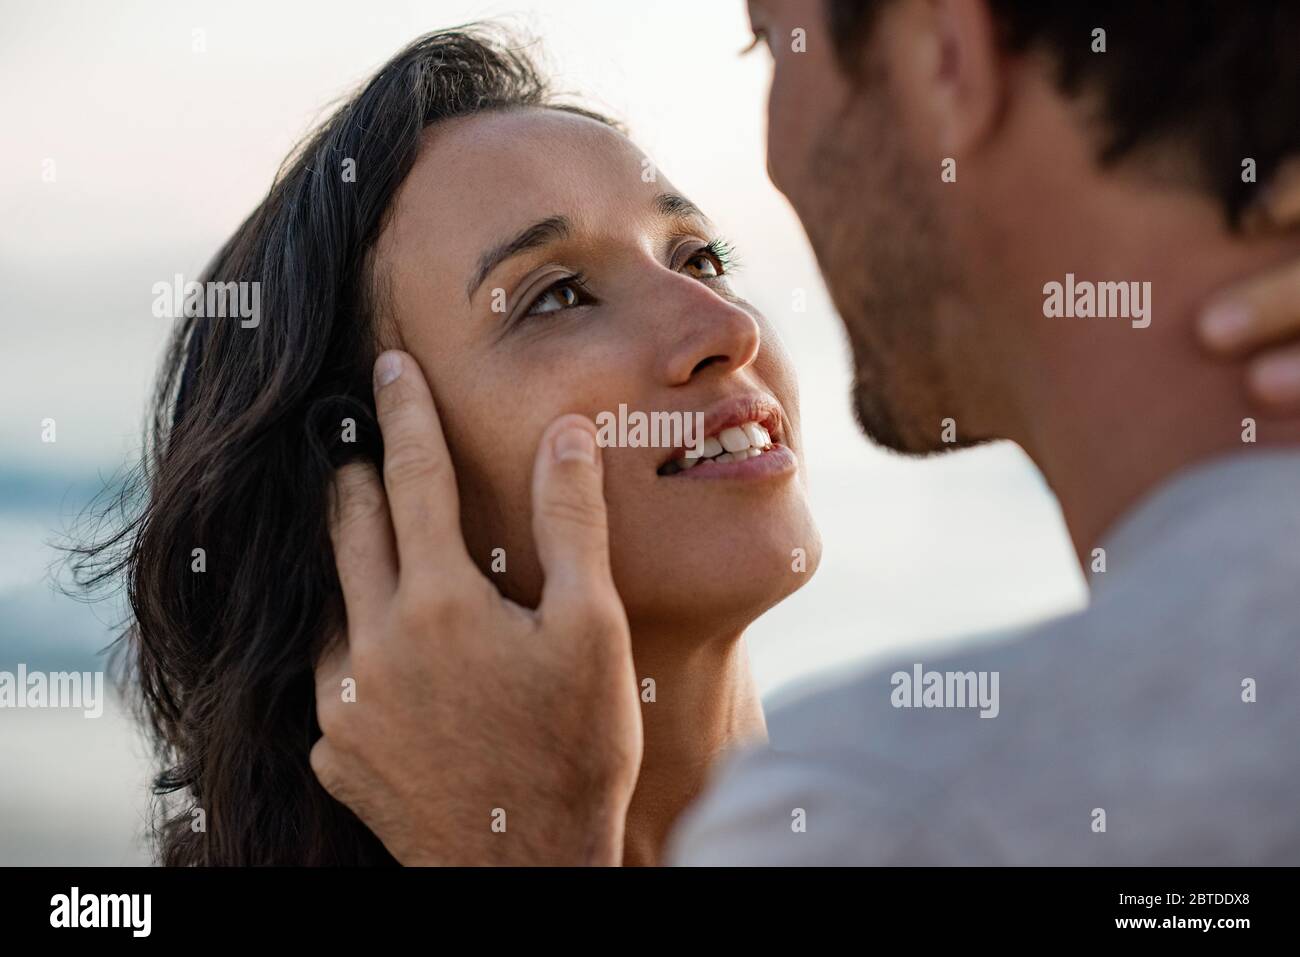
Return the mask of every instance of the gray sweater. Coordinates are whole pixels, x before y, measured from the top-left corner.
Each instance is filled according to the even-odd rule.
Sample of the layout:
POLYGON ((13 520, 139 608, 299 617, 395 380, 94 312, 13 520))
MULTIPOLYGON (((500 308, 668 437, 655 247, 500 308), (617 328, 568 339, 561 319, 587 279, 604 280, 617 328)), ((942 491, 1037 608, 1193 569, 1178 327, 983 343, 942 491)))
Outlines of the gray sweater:
POLYGON ((936 661, 908 659, 794 703, 769 717, 771 745, 736 755, 722 765, 711 790, 682 818, 669 857, 680 864, 1219 865, 1300 864, 1300 453, 1252 450, 1188 469, 1149 495, 1105 537, 1106 572, 1092 575, 1091 606, 1081 612, 936 661))

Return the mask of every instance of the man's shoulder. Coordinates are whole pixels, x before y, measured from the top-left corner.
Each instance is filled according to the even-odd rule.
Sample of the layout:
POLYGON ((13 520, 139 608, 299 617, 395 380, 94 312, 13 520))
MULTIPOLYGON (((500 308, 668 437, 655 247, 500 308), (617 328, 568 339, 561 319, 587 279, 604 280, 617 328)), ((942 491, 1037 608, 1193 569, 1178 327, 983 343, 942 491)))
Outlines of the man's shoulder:
POLYGON ((1293 746, 1300 716, 1300 536, 1300 455, 1261 452, 1196 469, 1141 505, 1102 544, 1089 609, 997 639, 941 655, 905 656, 793 701, 770 714, 771 745, 736 756, 722 770, 716 787, 685 819, 673 847, 683 863, 789 863, 1248 864, 1300 862, 1300 822, 1294 815, 1294 794, 1300 787, 1300 752, 1293 746))
MULTIPOLYGON (((1266 674, 1288 701, 1300 694, 1300 496, 1290 482, 1300 483, 1300 454, 1263 452, 1255 458, 1234 457, 1197 470, 1143 506, 1099 545, 1093 561, 1092 599, 1087 609, 1021 628, 967 639, 956 650, 900 655, 787 701, 768 714, 772 746, 779 750, 868 754, 893 759, 903 740, 905 753, 958 735, 964 749, 979 748, 984 740, 1005 741, 1010 728, 1054 714, 1071 721, 1089 715, 1099 726, 1151 718, 1152 702, 1204 713, 1203 702, 1230 681, 1234 706, 1246 679, 1266 674)), ((913 767, 931 763, 923 756, 911 756, 905 763, 913 767)), ((954 756, 938 751, 946 768, 954 756)))
MULTIPOLYGON (((673 858, 687 864, 846 864, 909 862, 918 847, 957 827, 947 838, 980 853, 994 854, 991 838, 977 821, 958 824, 950 814, 936 815, 936 805, 945 803, 952 783, 997 744, 995 717, 981 718, 980 671, 989 675, 1018 640, 1012 634, 982 637, 981 647, 937 656, 924 664, 915 656, 900 657, 805 691, 771 710, 768 716, 770 743, 731 755, 715 770, 713 790, 684 816, 675 836, 673 858), (959 675, 967 707, 947 709, 924 705, 926 677, 937 694, 937 669, 959 675)), ((993 715, 995 689, 984 679, 984 713, 993 715)))
POLYGON ((1172 509, 1158 504, 1106 542, 1107 569, 1094 575, 1093 602, 1085 611, 943 654, 901 656, 792 700, 769 714, 770 746, 739 755, 725 766, 712 793, 686 820, 676 845, 685 863, 1252 863, 1300 861, 1300 831, 1291 797, 1300 786, 1300 756, 1293 744, 1300 717, 1300 529, 1293 488, 1276 488, 1277 471, 1250 472, 1227 494, 1195 498, 1172 509))
POLYGON ((1087 864, 1300 863, 1300 831, 1291 796, 1300 785, 1300 762, 1292 745, 1300 719, 1300 657, 1294 629, 1287 641, 1265 631, 1254 639, 1235 631, 1197 634, 1204 646, 1183 659, 1139 632, 1119 634, 1104 619, 1085 613, 1035 629, 1000 645, 917 661, 899 659, 794 701, 770 715, 771 745, 736 754, 721 766, 711 792, 685 817, 674 842, 674 860, 692 864, 1087 864))
POLYGON ((886 731, 897 726, 900 714, 915 716, 936 712, 938 699, 956 705, 955 699, 942 697, 950 690, 966 692, 961 708, 964 718, 977 718, 982 711, 986 722, 997 715, 1000 706, 991 699, 1002 692, 999 678, 996 688, 989 679, 1013 660, 1023 669, 1049 649, 1034 640, 1049 637, 1058 624, 976 635, 954 645, 933 646, 871 662, 846 675, 832 676, 796 692, 783 695, 766 713, 771 748, 808 753, 851 750, 880 753, 888 743, 886 731))

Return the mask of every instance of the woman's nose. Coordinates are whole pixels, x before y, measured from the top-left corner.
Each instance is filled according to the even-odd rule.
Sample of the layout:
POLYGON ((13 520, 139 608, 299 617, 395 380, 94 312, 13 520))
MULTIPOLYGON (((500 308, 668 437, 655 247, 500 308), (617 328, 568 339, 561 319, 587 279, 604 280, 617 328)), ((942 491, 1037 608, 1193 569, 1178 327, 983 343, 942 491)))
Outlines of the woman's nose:
POLYGON ((696 280, 683 278, 695 288, 682 287, 683 292, 672 300, 677 320, 666 324, 673 337, 667 348, 666 377, 670 385, 686 384, 703 369, 712 367, 723 373, 737 371, 751 364, 757 356, 761 342, 760 327, 754 316, 739 305, 723 298, 696 280))

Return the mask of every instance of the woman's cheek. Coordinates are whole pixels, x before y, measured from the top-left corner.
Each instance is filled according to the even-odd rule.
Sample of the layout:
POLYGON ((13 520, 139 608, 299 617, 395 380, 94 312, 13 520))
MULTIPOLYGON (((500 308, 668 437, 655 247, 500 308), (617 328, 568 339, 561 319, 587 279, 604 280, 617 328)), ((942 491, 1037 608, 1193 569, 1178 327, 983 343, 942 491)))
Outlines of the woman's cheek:
POLYGON ((530 567, 534 567, 530 514, 532 450, 517 449, 512 455, 503 454, 500 442, 484 442, 471 452, 461 442, 451 456, 456 472, 462 530, 467 551, 478 568, 504 593, 514 596, 527 591, 531 580, 530 567))

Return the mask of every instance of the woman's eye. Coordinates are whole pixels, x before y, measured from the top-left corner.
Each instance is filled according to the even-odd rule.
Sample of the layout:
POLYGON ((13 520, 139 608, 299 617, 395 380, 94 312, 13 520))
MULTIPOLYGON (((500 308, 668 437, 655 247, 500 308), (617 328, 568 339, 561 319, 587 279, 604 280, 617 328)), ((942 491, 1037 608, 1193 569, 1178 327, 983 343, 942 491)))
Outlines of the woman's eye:
POLYGON ((570 277, 551 286, 542 293, 528 309, 526 315, 536 315, 560 311, 582 304, 590 300, 585 295, 580 277, 570 277))
POLYGON ((706 279, 720 277, 723 273, 722 265, 712 254, 702 251, 695 254, 683 265, 695 278, 706 279))

